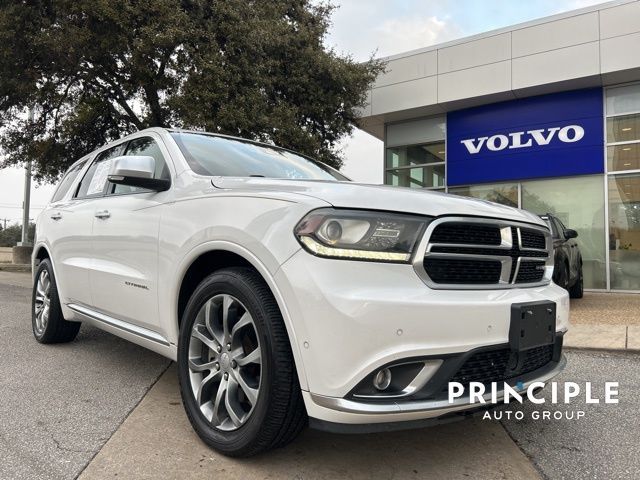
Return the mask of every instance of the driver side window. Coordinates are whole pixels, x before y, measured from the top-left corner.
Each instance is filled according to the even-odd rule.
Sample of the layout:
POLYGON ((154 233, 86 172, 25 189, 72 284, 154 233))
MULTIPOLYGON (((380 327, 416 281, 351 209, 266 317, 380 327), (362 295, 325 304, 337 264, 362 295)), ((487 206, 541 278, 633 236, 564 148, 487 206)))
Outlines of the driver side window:
MULTIPOLYGON (((150 156, 154 158, 155 162, 155 172, 153 178, 160 179, 170 179, 169 169, 160 149, 156 141, 149 137, 143 137, 132 140, 128 144, 124 154, 126 156, 150 156)), ((129 186, 125 185, 112 184, 109 193, 113 195, 119 195, 133 193, 145 192, 149 190, 140 187, 129 186)))
POLYGON ((125 146, 124 144, 120 144, 101 153, 93 162, 85 174, 78 187, 75 197, 79 199, 103 196, 108 184, 107 178, 111 165, 111 160, 121 154, 125 146))

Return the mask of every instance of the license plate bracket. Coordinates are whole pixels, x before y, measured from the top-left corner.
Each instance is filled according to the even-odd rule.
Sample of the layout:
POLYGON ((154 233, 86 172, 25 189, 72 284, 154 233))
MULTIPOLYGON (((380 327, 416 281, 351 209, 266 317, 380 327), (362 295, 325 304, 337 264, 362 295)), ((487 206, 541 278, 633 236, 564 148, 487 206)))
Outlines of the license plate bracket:
POLYGON ((512 351, 522 351, 537 347, 554 343, 555 339, 556 323, 556 302, 544 301, 533 302, 517 303, 511 305, 511 320, 509 334, 509 342, 512 351))

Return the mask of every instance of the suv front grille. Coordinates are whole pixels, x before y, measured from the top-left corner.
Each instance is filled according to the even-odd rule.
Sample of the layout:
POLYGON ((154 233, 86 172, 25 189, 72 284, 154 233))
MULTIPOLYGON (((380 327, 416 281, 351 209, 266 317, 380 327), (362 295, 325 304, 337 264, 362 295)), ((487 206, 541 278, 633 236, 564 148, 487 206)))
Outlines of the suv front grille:
POLYGON ((532 261, 524 260, 526 261, 521 261, 516 280, 516 283, 528 283, 537 282, 541 281, 544 275, 544 271, 545 263, 538 261, 532 261))
POLYGON ((474 225, 450 223, 448 224, 442 224, 432 233, 431 240, 434 243, 450 243, 484 245, 500 245, 501 241, 500 230, 490 225, 474 225))
POLYGON ((525 248, 545 249, 546 244, 545 240, 545 236, 539 232, 526 229, 520 229, 521 243, 524 249, 525 248))
POLYGON ((437 283, 464 284, 471 282, 479 284, 493 284, 499 281, 501 270, 501 261, 495 261, 472 260, 443 258, 425 258, 424 264, 432 280, 437 283))
POLYGON ((476 286, 504 288, 525 285, 538 285, 548 281, 545 275, 552 260, 550 253, 551 241, 549 232, 544 228, 506 221, 474 218, 445 218, 435 221, 430 231, 421 268, 416 267, 419 273, 423 273, 428 284, 434 288, 472 288, 476 286))

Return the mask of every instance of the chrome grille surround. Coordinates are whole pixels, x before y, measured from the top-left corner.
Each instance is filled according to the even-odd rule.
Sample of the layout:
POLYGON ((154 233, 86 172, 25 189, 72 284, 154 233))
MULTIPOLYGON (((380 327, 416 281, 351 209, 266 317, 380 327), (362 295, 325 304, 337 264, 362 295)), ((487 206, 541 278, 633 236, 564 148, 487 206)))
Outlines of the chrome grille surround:
POLYGON ((463 290, 478 290, 522 288, 541 286, 549 284, 552 278, 554 261, 551 233, 545 226, 502 219, 497 219, 478 217, 465 217, 451 216, 437 218, 429 224, 423 237, 418 246, 412 263, 415 271, 422 280, 432 289, 463 290), (429 276, 425 268, 424 263, 427 258, 472 260, 483 261, 491 260, 501 262, 501 271, 498 283, 436 283, 429 276), (494 226, 500 229, 501 239, 500 245, 459 243, 430 243, 430 237, 438 226, 446 223, 494 226), (524 283, 516 283, 522 261, 544 262, 544 272, 540 281, 524 283), (542 249, 522 246, 521 230, 534 230, 544 235, 546 248, 542 249), (431 250, 438 247, 469 249, 474 249, 474 253, 467 253, 435 252, 431 250), (479 252, 483 250, 487 250, 487 255, 479 252), (517 248, 517 257, 512 255, 517 248))

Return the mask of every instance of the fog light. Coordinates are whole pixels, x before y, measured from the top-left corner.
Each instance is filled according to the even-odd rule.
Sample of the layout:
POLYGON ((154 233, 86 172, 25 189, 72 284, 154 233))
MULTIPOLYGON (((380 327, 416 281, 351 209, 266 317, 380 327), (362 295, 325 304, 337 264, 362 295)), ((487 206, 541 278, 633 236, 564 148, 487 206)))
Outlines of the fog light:
POLYGON ((387 367, 377 372, 373 380, 373 384, 376 389, 381 391, 386 390, 389 386, 391 382, 392 376, 391 372, 387 367))

